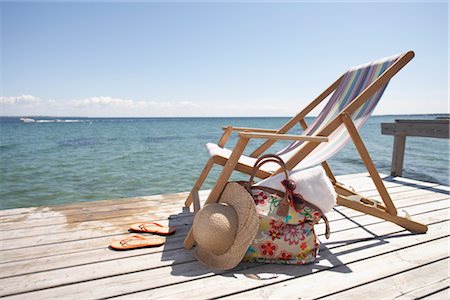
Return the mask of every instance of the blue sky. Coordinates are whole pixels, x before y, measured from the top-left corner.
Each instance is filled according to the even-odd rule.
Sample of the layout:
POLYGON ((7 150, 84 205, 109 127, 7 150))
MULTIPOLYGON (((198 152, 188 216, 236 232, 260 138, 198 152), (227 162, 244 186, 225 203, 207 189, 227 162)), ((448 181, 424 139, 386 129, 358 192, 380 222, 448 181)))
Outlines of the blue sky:
POLYGON ((119 2, 1 2, 1 68, 0 115, 119 116, 125 117, 182 116, 286 116, 293 115, 327 87, 349 67, 413 49, 417 57, 393 79, 375 112, 375 114, 448 113, 448 2, 355 3, 305 2, 225 3, 191 2, 139 2, 131 3, 119 2))

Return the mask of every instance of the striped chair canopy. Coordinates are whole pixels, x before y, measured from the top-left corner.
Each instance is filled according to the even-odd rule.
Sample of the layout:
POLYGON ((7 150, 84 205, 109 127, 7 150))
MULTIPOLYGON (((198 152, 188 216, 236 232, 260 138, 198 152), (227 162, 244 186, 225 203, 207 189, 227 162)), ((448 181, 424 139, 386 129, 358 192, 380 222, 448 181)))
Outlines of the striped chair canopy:
MULTIPOLYGON (((303 133, 305 135, 315 135, 319 132, 341 113, 348 105, 404 54, 400 54, 362 65, 354 67, 347 71, 343 76, 338 86, 323 109, 315 119, 303 133)), ((329 141, 318 146, 304 159, 293 170, 299 170, 314 166, 319 164, 331 157, 345 146, 351 139, 344 124, 341 124, 329 137, 329 141)), ((364 124, 370 116, 380 99, 387 85, 386 83, 371 97, 351 115, 356 128, 359 130, 364 124)), ((277 153, 285 162, 299 151, 307 142, 301 141, 297 141, 292 143, 277 153)), ((227 158, 231 155, 231 150, 219 147, 217 144, 209 143, 207 145, 211 157, 216 155, 227 158)), ((242 155, 238 162, 251 166, 255 163, 256 159, 248 156, 242 155)), ((278 165, 268 163, 261 168, 266 171, 272 172, 278 170, 278 165)))
MULTIPOLYGON (((304 132, 303 135, 315 135, 325 126, 343 111, 348 104, 349 104, 371 84, 387 69, 404 54, 400 54, 355 67, 352 68, 345 73, 340 83, 328 102, 320 113, 304 132)), ((345 127, 342 123, 329 137, 329 142, 321 144, 317 147, 303 160, 294 169, 304 169, 321 163, 331 157, 340 150, 350 141, 350 137, 345 127)), ((388 84, 384 84, 376 93, 351 115, 354 123, 358 130, 363 126, 374 110, 388 84)), ((299 141, 291 144, 277 153, 286 161, 299 150, 305 142, 299 141)))
MULTIPOLYGON (((328 137, 328 142, 320 143, 305 141, 295 141, 277 153, 284 161, 291 172, 292 178, 297 175, 304 179, 314 175, 314 170, 303 172, 303 169, 318 165, 334 155, 346 145, 353 136, 355 145, 381 198, 382 203, 365 197, 353 190, 333 180, 327 182, 332 185, 338 194, 337 203, 354 210, 392 222, 412 232, 419 233, 425 233, 428 229, 426 225, 398 215, 398 212, 378 172, 358 135, 354 133, 361 128, 371 115, 385 90, 390 79, 414 57, 414 51, 409 51, 403 54, 390 57, 352 68, 344 74, 294 117, 277 131, 253 130, 257 132, 273 132, 281 134, 272 136, 268 134, 242 133, 233 151, 211 143, 206 145, 213 159, 209 159, 185 203, 186 208, 194 201, 195 211, 200 208, 198 192, 211 169, 214 164, 220 164, 224 167, 205 204, 216 202, 226 185, 234 170, 246 173, 252 172, 252 168, 256 162, 256 158, 242 154, 250 138, 268 138, 263 144, 252 153, 256 156, 260 154, 273 144, 274 140, 283 139, 280 135, 299 123, 303 126, 302 118, 329 95, 329 100, 323 109, 309 127, 304 131, 304 135, 313 136, 321 135, 328 137)), ((259 177, 266 178, 258 183, 265 185, 278 176, 283 178, 283 173, 273 174, 273 172, 281 171, 278 164, 269 162, 261 167, 259 177)), ((195 240, 191 229, 183 244, 187 250, 194 246, 195 240)), ((224 145, 232 131, 233 127, 228 127, 220 141, 220 145, 224 145)), ((241 128, 234 128, 238 131, 247 131, 241 128)), ((328 176, 333 177, 331 172, 327 172, 328 176)), ((322 171, 319 166, 316 170, 322 171)))

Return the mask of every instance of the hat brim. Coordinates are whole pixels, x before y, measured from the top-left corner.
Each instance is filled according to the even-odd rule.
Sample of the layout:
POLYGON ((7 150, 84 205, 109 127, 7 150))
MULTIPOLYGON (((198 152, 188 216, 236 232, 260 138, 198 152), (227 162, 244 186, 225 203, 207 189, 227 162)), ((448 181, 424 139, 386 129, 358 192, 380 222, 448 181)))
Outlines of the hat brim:
POLYGON ((227 184, 218 202, 228 204, 236 211, 238 219, 238 226, 235 240, 227 252, 220 255, 217 255, 201 247, 201 245, 197 245, 194 254, 195 256, 200 262, 209 267, 220 270, 226 270, 231 269, 238 265, 243 259, 248 248, 251 244, 257 233, 259 222, 258 214, 252 197, 243 186, 237 183, 232 182, 227 184))

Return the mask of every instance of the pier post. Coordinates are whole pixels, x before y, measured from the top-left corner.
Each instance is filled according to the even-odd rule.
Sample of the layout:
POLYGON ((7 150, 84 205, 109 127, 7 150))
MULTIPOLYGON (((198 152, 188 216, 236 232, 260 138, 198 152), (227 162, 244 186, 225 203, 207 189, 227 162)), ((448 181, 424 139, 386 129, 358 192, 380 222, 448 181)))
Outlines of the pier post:
POLYGON ((406 136, 440 138, 450 139, 449 126, 450 125, 448 116, 434 119, 415 119, 395 120, 395 123, 381 123, 381 130, 383 135, 394 135, 394 142, 391 169, 391 176, 402 176, 404 157, 406 138, 406 136))
POLYGON ((391 176, 402 176, 404 157, 406 139, 406 135, 395 135, 394 140, 391 168, 391 176))

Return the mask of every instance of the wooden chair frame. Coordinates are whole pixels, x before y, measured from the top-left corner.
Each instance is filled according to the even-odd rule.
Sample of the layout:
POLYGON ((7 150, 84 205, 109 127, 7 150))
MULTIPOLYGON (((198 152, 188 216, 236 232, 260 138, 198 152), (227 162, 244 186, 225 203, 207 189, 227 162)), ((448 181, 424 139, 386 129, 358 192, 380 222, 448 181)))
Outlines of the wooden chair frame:
MULTIPOLYGON (((288 169, 291 170, 316 148, 320 143, 328 141, 328 136, 341 125, 344 124, 381 197, 383 203, 366 198, 341 184, 337 182, 326 161, 322 165, 331 181, 338 195, 337 203, 356 210, 394 223, 414 233, 424 233, 428 230, 426 225, 413 221, 408 218, 398 216, 397 211, 367 150, 352 120, 351 115, 385 84, 414 57, 414 51, 408 51, 385 71, 350 103, 339 114, 314 136, 292 135, 286 135, 288 131, 298 124, 305 130, 308 126, 303 118, 332 93, 338 86, 344 76, 344 74, 294 117, 278 130, 252 128, 234 127, 230 126, 224 127, 224 133, 217 145, 223 148, 233 131, 238 131, 239 139, 228 159, 218 156, 214 156, 209 159, 186 201, 184 206, 189 207, 193 201, 195 214, 200 208, 198 192, 214 164, 222 164, 223 168, 205 203, 216 202, 226 185, 231 175, 234 170, 245 173, 250 174, 252 167, 238 162, 250 139, 267 139, 264 143, 251 153, 250 157, 258 157, 278 140, 301 140, 306 142, 290 159, 285 162, 288 169)), ((184 240, 184 247, 189 250, 195 243, 191 229, 184 240)), ((255 175, 260 178, 266 178, 279 172, 271 173, 260 171, 255 175)))

